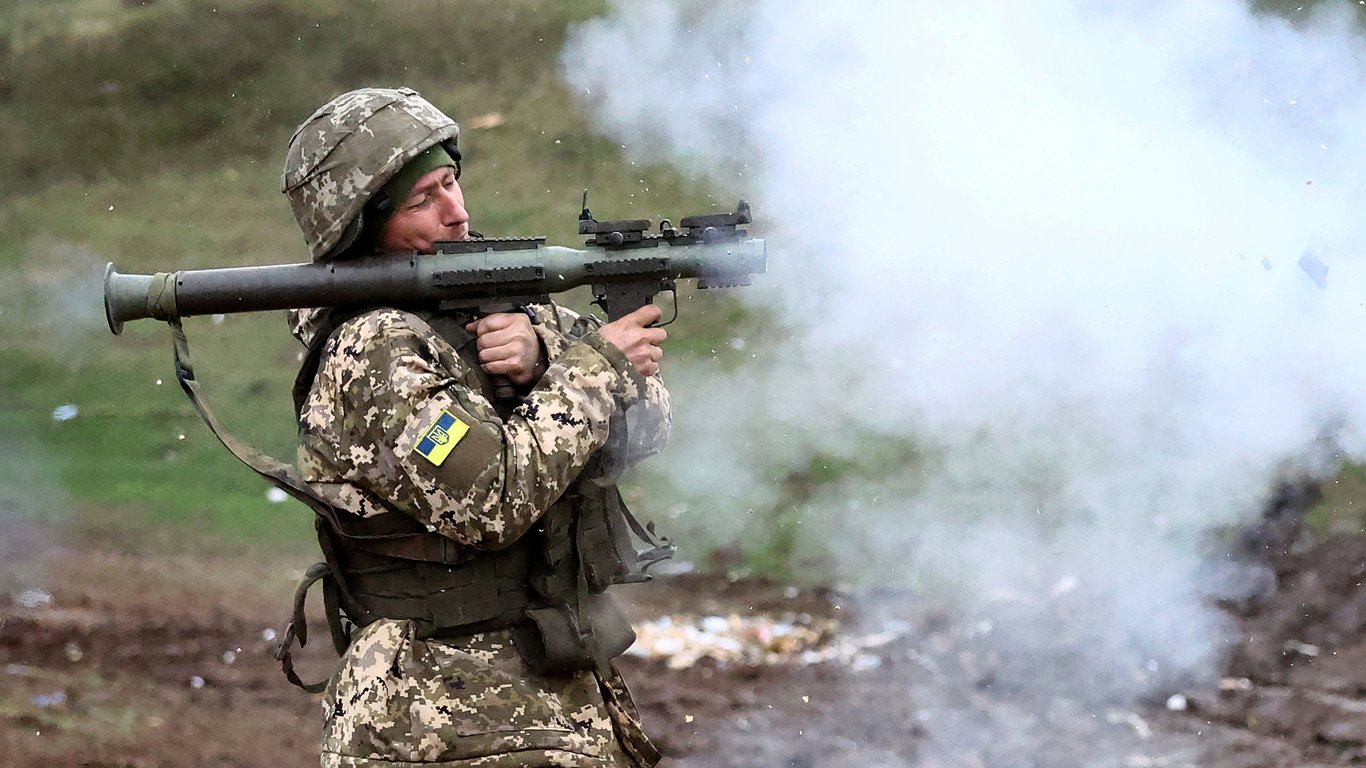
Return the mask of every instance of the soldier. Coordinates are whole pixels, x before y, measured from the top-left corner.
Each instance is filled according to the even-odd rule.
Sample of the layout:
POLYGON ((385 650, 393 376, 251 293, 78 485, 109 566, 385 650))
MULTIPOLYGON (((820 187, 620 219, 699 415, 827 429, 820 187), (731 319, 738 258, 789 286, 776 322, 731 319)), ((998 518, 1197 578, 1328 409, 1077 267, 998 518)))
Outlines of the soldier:
MULTIPOLYGON (((604 591, 612 584, 642 580, 642 563, 668 554, 628 513, 613 482, 621 467, 660 450, 669 432, 669 397, 658 375, 665 331, 650 327, 660 312, 650 305, 606 325, 555 305, 535 305, 476 317, 414 306, 292 311, 291 329, 309 349, 294 392, 299 411, 299 469, 317 498, 319 540, 327 563, 311 569, 309 583, 322 578, 332 635, 344 659, 325 689, 322 766, 652 766, 659 760, 612 661, 635 639, 628 622, 604 591), (639 554, 632 532, 656 549, 639 554)), ((473 238, 459 180, 458 125, 412 90, 366 88, 335 97, 305 121, 291 140, 281 182, 315 260, 408 258, 407 253, 432 253, 435 241, 473 238)))

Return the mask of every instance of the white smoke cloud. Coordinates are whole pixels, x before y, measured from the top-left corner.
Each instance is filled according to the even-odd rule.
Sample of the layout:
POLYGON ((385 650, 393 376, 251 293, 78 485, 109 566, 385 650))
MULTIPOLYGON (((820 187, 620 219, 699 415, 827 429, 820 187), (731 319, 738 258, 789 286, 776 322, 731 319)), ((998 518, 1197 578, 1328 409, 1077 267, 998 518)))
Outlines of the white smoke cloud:
MULTIPOLYGON (((776 469, 819 453, 865 461, 881 436, 910 438, 924 451, 902 470, 820 487, 801 520, 807 545, 884 580, 936 571, 960 584, 967 609, 991 613, 1010 592, 1044 596, 1066 582, 1084 611, 1092 676, 1123 666, 1185 676, 1207 673, 1218 656, 1221 621, 1207 603, 1211 565, 1201 548, 1206 531, 1247 520, 1279 475, 1330 472, 1341 455, 1366 460, 1366 344, 1366 277, 1360 255, 1366 239, 1366 46, 1346 15, 1322 14, 1296 27, 1228 0, 1128 2, 694 2, 623 1, 574 33, 562 57, 566 77, 607 132, 639 153, 659 152, 747 192, 771 244, 764 299, 782 308, 795 340, 762 352, 740 373, 684 372, 672 380, 687 402, 669 458, 687 487, 745 503, 772 493, 776 469)), ((1017 616, 1000 628, 1007 643, 1043 629, 1017 616)))

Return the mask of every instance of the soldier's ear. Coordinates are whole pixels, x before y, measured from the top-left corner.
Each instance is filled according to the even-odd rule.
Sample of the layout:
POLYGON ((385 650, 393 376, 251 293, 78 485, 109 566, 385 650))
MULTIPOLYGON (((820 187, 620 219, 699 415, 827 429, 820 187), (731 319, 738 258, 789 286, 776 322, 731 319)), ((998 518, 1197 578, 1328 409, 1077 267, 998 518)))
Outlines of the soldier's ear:
POLYGON ((441 143, 442 146, 450 156, 455 164, 455 178, 459 181, 462 171, 462 156, 454 139, 447 139, 441 143))

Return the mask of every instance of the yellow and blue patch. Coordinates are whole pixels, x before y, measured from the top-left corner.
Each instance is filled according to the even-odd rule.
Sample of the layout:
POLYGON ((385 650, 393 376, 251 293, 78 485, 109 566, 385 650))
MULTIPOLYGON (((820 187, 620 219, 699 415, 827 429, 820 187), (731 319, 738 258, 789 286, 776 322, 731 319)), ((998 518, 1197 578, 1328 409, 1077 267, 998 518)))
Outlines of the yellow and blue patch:
POLYGON ((470 427, 447 411, 442 410, 434 423, 423 433, 414 450, 433 464, 439 466, 443 463, 457 443, 465 436, 470 427))

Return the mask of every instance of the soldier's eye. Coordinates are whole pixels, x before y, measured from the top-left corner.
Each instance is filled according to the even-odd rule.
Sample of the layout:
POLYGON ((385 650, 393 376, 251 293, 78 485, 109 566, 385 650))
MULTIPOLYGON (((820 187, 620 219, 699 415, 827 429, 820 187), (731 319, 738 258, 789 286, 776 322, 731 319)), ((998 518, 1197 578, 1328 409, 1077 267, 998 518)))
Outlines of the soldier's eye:
POLYGON ((430 203, 433 197, 430 192, 418 197, 410 198, 409 201, 399 208, 399 211, 410 211, 420 209, 430 203))

